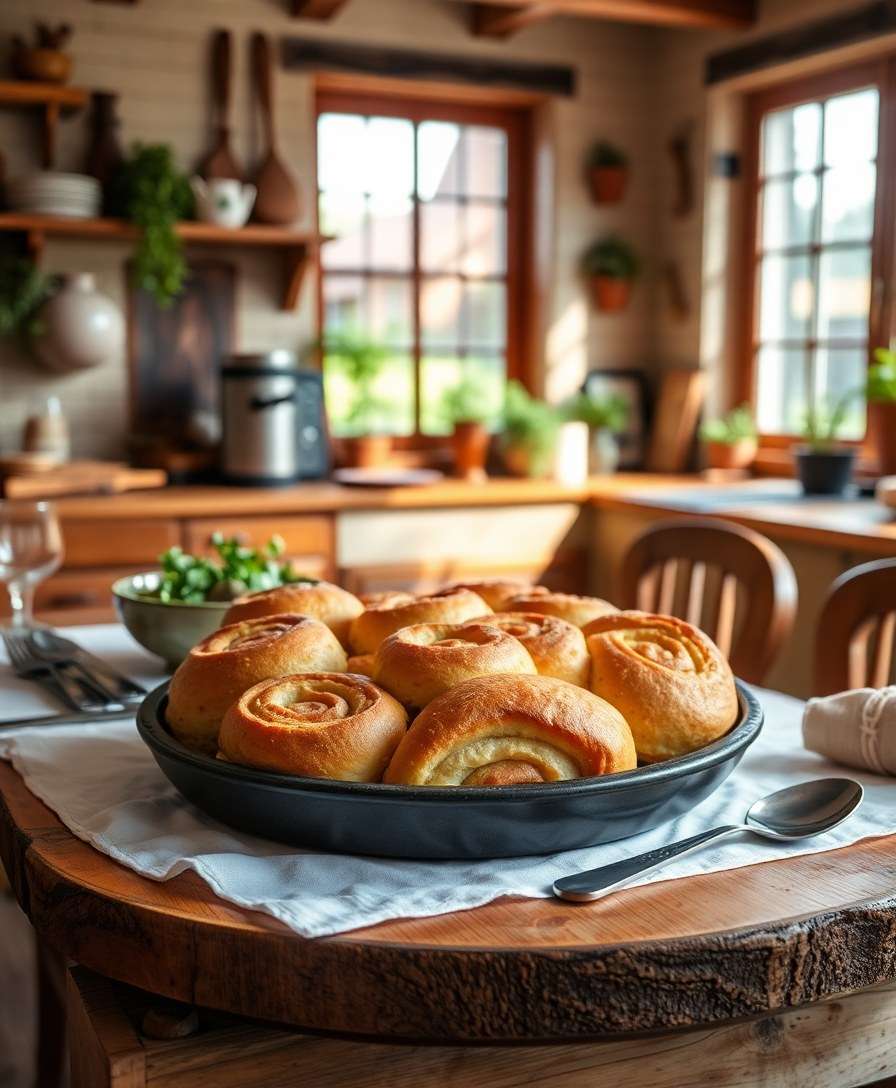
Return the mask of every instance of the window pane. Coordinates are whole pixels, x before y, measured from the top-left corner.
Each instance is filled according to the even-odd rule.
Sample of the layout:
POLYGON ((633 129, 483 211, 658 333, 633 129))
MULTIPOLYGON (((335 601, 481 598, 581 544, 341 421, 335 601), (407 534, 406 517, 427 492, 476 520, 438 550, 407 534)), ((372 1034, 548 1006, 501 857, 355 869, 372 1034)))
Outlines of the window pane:
POLYGON ((323 321, 325 333, 355 331, 363 328, 365 319, 364 308, 365 291, 363 278, 359 276, 331 275, 323 276, 323 294, 324 310, 323 321))
POLYGON ((506 194, 506 178, 507 138, 505 132, 501 129, 471 126, 465 129, 466 144, 464 158, 464 193, 470 196, 503 198, 506 194))
POLYGON ((421 285, 421 337, 425 348, 449 348, 455 351, 462 340, 461 323, 463 296, 463 281, 454 277, 433 277, 425 279, 421 285))
POLYGON ((876 168, 874 164, 854 164, 850 167, 835 168, 825 172, 822 206, 822 241, 868 241, 873 233, 873 225, 876 179, 876 168))
POLYGON ((465 207, 463 213, 465 224, 465 241, 461 262, 461 271, 470 276, 502 275, 505 271, 506 259, 506 212, 503 207, 492 203, 470 201, 465 207))
POLYGON ((758 429, 763 433, 780 434, 797 434, 801 432, 806 418, 807 367, 805 351, 770 347, 764 347, 758 352, 756 382, 756 409, 758 429))
POLYGON ((460 191, 460 146, 461 130, 459 125, 441 122, 424 122, 419 125, 418 137, 417 191, 421 200, 428 201, 437 195, 457 195, 460 191))
POLYGON ((368 282, 368 305, 364 329, 372 339, 381 344, 409 347, 413 342, 413 306, 410 280, 371 276, 368 282))
MULTIPOLYGON (((822 347, 816 353, 814 369, 814 384, 817 403, 832 409, 841 399, 863 386, 867 367, 867 348, 837 349, 822 347)), ((850 397, 844 425, 840 433, 841 437, 857 439, 864 437, 866 423, 864 400, 859 397, 850 397)))
POLYGON ((818 339, 825 340, 848 339, 864 341, 868 335, 868 320, 870 301, 870 247, 826 251, 821 254, 819 272, 818 339))
POLYGON ((776 111, 767 115, 762 124, 762 176, 811 170, 819 165, 822 108, 819 103, 810 103, 788 109, 776 111))
POLYGON ((500 349, 504 347, 506 336, 506 290, 504 282, 469 282, 466 287, 465 320, 466 342, 478 348, 500 349))
POLYGON ((862 91, 841 95, 831 99, 825 104, 825 162, 831 165, 855 166, 861 161, 868 161, 877 155, 878 108, 878 90, 871 88, 862 91))
POLYGON ((368 207, 370 219, 370 261, 373 268, 380 270, 410 271, 413 266, 413 205, 410 197, 382 195, 372 195, 369 199, 368 207))
POLYGON ((363 117, 351 114, 322 114, 318 120, 317 156, 318 160, 318 187, 324 190, 337 188, 359 192, 363 190, 367 172, 358 169, 359 149, 364 146, 366 122, 363 117))
POLYGON ((412 122, 402 119, 382 117, 372 117, 368 121, 365 144, 355 146, 351 170, 363 179, 365 191, 380 194, 411 194, 414 186, 414 128, 412 122))
POLYGON ((414 384, 412 359, 404 355, 396 355, 383 361, 379 373, 371 385, 369 402, 365 405, 359 402, 357 385, 350 375, 347 362, 338 356, 326 357, 324 361, 324 383, 328 416, 332 432, 338 436, 369 433, 408 434, 414 431, 414 384))
POLYGON ((445 399, 446 393, 464 380, 475 382, 482 395, 482 403, 485 410, 497 419, 503 402, 505 363, 502 356, 480 356, 463 358, 453 355, 439 355, 431 354, 421 359, 421 430, 428 434, 449 434, 454 424, 446 410, 445 399))
POLYGON ((807 338, 810 334, 814 302, 814 291, 811 278, 811 266, 808 256, 773 256, 764 257, 760 263, 760 296, 759 339, 763 341, 807 338))
POLYGON ((334 236, 334 240, 321 247, 323 268, 343 268, 360 269, 364 262, 364 197, 359 193, 334 190, 321 193, 319 202, 321 231, 334 236))
POLYGON ((438 200, 420 206, 420 257, 421 267, 424 271, 441 272, 459 271, 463 247, 461 232, 462 223, 459 205, 453 201, 438 200))
POLYGON ((802 174, 792 179, 767 182, 763 185, 761 219, 762 224, 761 245, 763 249, 782 248, 810 243, 813 239, 816 209, 818 198, 818 177, 813 174, 802 174))

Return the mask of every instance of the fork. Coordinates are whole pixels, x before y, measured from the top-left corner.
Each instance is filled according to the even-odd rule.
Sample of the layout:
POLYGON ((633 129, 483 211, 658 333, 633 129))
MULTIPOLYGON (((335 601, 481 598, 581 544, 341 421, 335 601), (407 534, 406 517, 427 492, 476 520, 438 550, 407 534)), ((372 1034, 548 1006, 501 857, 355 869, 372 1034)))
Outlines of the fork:
POLYGON ((26 648, 36 662, 41 663, 50 668, 64 669, 67 675, 74 675, 82 687, 86 686, 102 699, 104 710, 125 710, 125 702, 90 670, 74 658, 67 649, 54 649, 42 639, 40 644, 35 637, 35 633, 43 633, 38 630, 27 632, 26 648))
POLYGON ((86 712, 104 711, 105 703, 99 703, 87 697, 84 689, 77 680, 59 667, 40 660, 27 647, 28 629, 5 628, 0 632, 14 671, 21 678, 34 680, 41 683, 74 709, 86 712))

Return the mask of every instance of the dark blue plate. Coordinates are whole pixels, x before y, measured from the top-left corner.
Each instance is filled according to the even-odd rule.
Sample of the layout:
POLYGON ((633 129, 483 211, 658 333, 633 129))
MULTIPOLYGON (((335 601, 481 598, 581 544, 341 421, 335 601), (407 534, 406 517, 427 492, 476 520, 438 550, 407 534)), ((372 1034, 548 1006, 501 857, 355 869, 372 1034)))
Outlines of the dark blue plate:
POLYGON ((408 858, 465 859, 546 854, 623 839, 666 823, 694 807, 717 788, 734 769, 763 726, 763 711, 757 699, 742 682, 737 684, 741 710, 739 721, 725 737, 692 754, 623 773, 549 784, 508 787, 410 787, 313 779, 267 772, 217 760, 186 748, 169 733, 165 720, 167 681, 149 694, 140 706, 136 726, 164 774, 185 798, 210 815, 239 830, 292 845, 330 852, 408 858))

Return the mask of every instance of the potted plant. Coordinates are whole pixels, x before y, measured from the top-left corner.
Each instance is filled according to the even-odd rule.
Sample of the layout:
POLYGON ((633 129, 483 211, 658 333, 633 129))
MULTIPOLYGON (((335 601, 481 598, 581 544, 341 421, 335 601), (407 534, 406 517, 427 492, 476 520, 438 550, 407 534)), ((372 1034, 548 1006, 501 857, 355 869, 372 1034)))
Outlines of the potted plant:
POLYGON ((494 416, 484 383, 468 373, 459 383, 445 392, 443 399, 443 413, 453 423, 452 444, 456 475, 469 481, 477 482, 486 478, 485 466, 491 437, 487 425, 494 416))
POLYGON ((349 433, 342 438, 347 462, 351 467, 368 468, 380 467, 390 459, 392 436, 385 430, 384 420, 388 418, 390 403, 376 389, 388 352, 383 346, 356 333, 329 338, 320 346, 326 366, 339 366, 351 387, 351 403, 345 417, 345 424, 349 433))
POLYGON ((588 158, 588 179, 593 201, 598 204, 618 204, 623 198, 627 184, 628 176, 627 158, 621 150, 607 141, 599 141, 592 149, 588 158))
POLYGON ((856 391, 849 391, 830 407, 825 404, 811 405, 807 415, 804 430, 805 443, 795 449, 797 474, 806 495, 839 495, 845 492, 851 480, 856 451, 854 447, 838 442, 838 436, 846 421, 850 405, 856 395, 856 391))
POLYGON ((502 451, 505 465, 512 476, 542 477, 550 475, 561 417, 555 408, 545 402, 531 396, 519 382, 513 380, 507 384, 503 415, 502 451))
POLYGON ((599 309, 607 312, 620 312, 628 306, 632 283, 640 271, 640 263, 636 254, 628 243, 616 236, 609 236, 592 244, 582 257, 583 272, 587 278, 594 305, 599 309))
POLYGON ((876 448, 879 469, 882 475, 896 475, 896 352, 885 348, 877 348, 874 353, 874 364, 869 368, 865 390, 869 414, 869 433, 876 448))
POLYGON ((746 469, 754 461, 757 451, 757 433, 752 411, 749 405, 745 404, 735 408, 722 418, 703 422, 700 432, 708 466, 713 469, 734 470, 746 469))
POLYGON ((587 423, 591 433, 589 471, 593 474, 608 474, 617 470, 619 459, 619 450, 615 435, 623 430, 628 420, 630 408, 628 399, 617 392, 601 395, 581 392, 569 402, 566 408, 567 418, 587 423))

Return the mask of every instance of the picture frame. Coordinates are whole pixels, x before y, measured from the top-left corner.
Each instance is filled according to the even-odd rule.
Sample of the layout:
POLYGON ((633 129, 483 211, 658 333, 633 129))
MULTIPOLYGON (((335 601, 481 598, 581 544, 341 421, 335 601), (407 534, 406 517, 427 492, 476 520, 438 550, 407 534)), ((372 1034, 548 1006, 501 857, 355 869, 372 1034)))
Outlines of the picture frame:
POLYGON ((624 397, 630 405, 629 416, 625 427, 617 436, 620 455, 619 468, 630 470, 643 468, 645 463, 648 433, 649 401, 649 389, 646 375, 643 371, 628 369, 595 369, 588 373, 582 386, 582 391, 590 395, 601 396, 616 394, 624 397))

